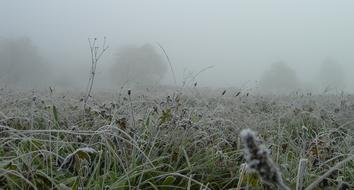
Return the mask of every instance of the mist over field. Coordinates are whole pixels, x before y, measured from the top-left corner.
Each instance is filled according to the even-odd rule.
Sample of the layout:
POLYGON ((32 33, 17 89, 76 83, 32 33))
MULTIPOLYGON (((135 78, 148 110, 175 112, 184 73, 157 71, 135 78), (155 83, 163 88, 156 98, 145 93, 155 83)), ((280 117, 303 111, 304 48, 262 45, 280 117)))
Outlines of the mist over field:
MULTIPOLYGON (((275 77, 294 77, 283 81, 295 80, 283 85, 290 89, 311 89, 321 92, 328 88, 339 90, 353 91, 353 87, 350 83, 354 80, 352 73, 354 69, 354 59, 352 51, 354 44, 354 1, 332 1, 328 0, 298 1, 229 1, 223 2, 207 1, 71 1, 67 0, 50 2, 37 0, 29 1, 0 1, 0 49, 1 84, 8 83, 34 87, 40 85, 86 87, 90 65, 90 53, 87 39, 96 37, 101 40, 106 36, 109 47, 97 67, 96 87, 109 88, 116 87, 125 82, 123 76, 111 76, 123 73, 112 74, 112 70, 124 70, 128 67, 118 68, 118 54, 125 46, 141 47, 147 44, 159 55, 165 65, 158 80, 154 79, 153 84, 175 85, 174 77, 179 85, 207 67, 212 67, 200 73, 195 79, 199 86, 218 87, 246 87, 273 90, 278 86, 267 86, 263 80, 269 75, 275 77), (279 62, 285 63, 294 76, 289 76, 282 73, 278 76, 272 67, 279 62), (175 78, 162 50, 158 44, 164 48, 171 61, 175 74, 175 78), (327 70, 323 67, 335 67, 327 70), (8 78, 4 73, 11 74, 8 78)), ((147 66, 142 62, 134 65, 139 69, 147 66)))
POLYGON ((199 190, 311 190, 322 189, 348 190, 354 188, 354 0, 344 0, 139 0, 0 0, 0 190, 80 190, 89 189, 112 190, 171 190, 176 189, 199 190))

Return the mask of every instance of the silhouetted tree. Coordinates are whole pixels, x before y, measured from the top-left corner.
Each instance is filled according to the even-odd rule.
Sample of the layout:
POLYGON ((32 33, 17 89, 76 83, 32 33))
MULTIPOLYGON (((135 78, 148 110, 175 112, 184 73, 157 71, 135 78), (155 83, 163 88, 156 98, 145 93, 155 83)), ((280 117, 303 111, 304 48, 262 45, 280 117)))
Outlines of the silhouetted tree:
POLYGON ((20 86, 37 87, 44 84, 47 80, 49 69, 44 63, 42 58, 39 55, 36 48, 32 43, 30 39, 26 38, 20 38, 16 39, 4 39, 0 40, 0 81, 7 83, 5 84, 20 86))
POLYGON ((322 64, 319 71, 319 77, 322 88, 326 91, 335 90, 342 90, 346 87, 345 80, 345 75, 343 69, 340 64, 337 64, 334 60, 330 58, 326 58, 322 64))
POLYGON ((278 62, 273 64, 272 64, 269 70, 265 71, 261 79, 260 83, 260 87, 262 91, 271 92, 289 92, 293 90, 298 87, 298 82, 297 78, 296 73, 293 69, 283 62, 278 62))
POLYGON ((167 64, 163 61, 162 56, 158 54, 153 46, 149 44, 146 44, 140 47, 125 47, 120 49, 117 59, 116 63, 112 69, 113 80, 114 79, 116 83, 121 84, 127 83, 131 84, 146 85, 158 84, 167 70, 167 64))

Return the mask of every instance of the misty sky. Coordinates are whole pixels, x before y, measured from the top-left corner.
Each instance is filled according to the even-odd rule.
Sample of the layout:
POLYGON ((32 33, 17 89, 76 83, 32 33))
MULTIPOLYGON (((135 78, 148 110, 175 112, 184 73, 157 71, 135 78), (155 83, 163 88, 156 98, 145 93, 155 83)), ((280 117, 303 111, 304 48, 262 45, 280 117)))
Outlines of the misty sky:
MULTIPOLYGON (((255 81, 270 64, 282 60, 294 67, 302 80, 310 80, 316 77, 316 71, 326 57, 331 57, 345 67, 348 77, 354 70, 354 0, 235 0, 231 1, 183 0, 150 0, 140 1, 128 0, 124 1, 116 0, 105 1, 81 0, 60 0, 55 1, 35 0, 0 0, 0 38, 7 38, 27 36, 32 40, 47 61, 59 68, 65 68, 67 75, 74 74, 69 71, 82 71, 81 75, 87 78, 87 74, 89 67, 89 53, 87 38, 96 36, 100 37, 107 36, 110 50, 99 66, 100 71, 97 80, 107 80, 106 71, 114 58, 115 53, 119 47, 129 44, 139 45, 158 42, 163 45, 176 68, 178 80, 182 81, 184 70, 195 72, 212 65, 216 66, 202 73, 198 79, 199 84, 203 86, 211 85, 226 86, 242 85, 248 81, 255 81)), ((165 78, 172 81, 170 73, 165 78)))

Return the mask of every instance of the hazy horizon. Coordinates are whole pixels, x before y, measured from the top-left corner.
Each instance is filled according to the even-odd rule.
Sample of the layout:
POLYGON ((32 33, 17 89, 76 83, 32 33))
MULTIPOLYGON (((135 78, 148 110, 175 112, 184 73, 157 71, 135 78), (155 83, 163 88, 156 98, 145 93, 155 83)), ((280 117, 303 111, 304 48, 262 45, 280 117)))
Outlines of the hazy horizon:
MULTIPOLYGON (((262 78, 264 72, 274 63, 281 61, 285 63, 295 70, 299 81, 306 86, 316 86, 318 78, 318 72, 322 63, 329 57, 343 68, 348 90, 354 90, 350 83, 354 78, 351 74, 354 68, 354 1, 307 0, 291 1, 282 1, 278 0, 262 1, 245 0, 235 1, 165 1, 161 0, 151 1, 71 1, 67 0, 57 1, 45 1, 35 0, 29 1, 5 0, 0 2, 0 19, 1 23, 0 38, 5 39, 14 39, 24 37, 28 37, 37 48, 39 54, 46 63, 50 64, 54 71, 52 76, 56 78, 72 79, 74 83, 84 88, 87 82, 90 64, 90 54, 87 39, 92 36, 101 39, 105 36, 110 47, 98 66, 96 82, 98 86, 110 85, 114 84, 109 75, 110 70, 115 61, 117 52, 120 48, 128 45, 139 46, 148 43, 152 44, 161 55, 163 55, 156 43, 162 44, 170 58, 176 72, 177 81, 180 85, 187 72, 197 73, 202 69, 213 66, 198 76, 197 81, 199 86, 223 87, 253 85, 262 78)), ((173 84, 172 75, 169 68, 164 78, 162 84, 173 84)))

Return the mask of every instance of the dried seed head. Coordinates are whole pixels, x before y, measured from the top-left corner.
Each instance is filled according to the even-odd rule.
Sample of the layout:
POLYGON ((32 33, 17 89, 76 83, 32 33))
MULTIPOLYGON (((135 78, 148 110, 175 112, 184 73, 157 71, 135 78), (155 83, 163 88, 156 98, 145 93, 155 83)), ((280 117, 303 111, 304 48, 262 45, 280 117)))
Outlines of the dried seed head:
POLYGON ((259 145, 257 141, 256 133, 249 129, 242 130, 240 135, 242 140, 245 145, 245 158, 249 169, 255 170, 260 176, 265 184, 271 185, 275 185, 281 189, 285 189, 285 190, 289 189, 283 182, 281 177, 281 173, 271 160, 269 156, 269 152, 264 145, 259 145))
POLYGON ((345 182, 343 182, 338 185, 338 190, 349 190, 350 188, 349 184, 345 182))

